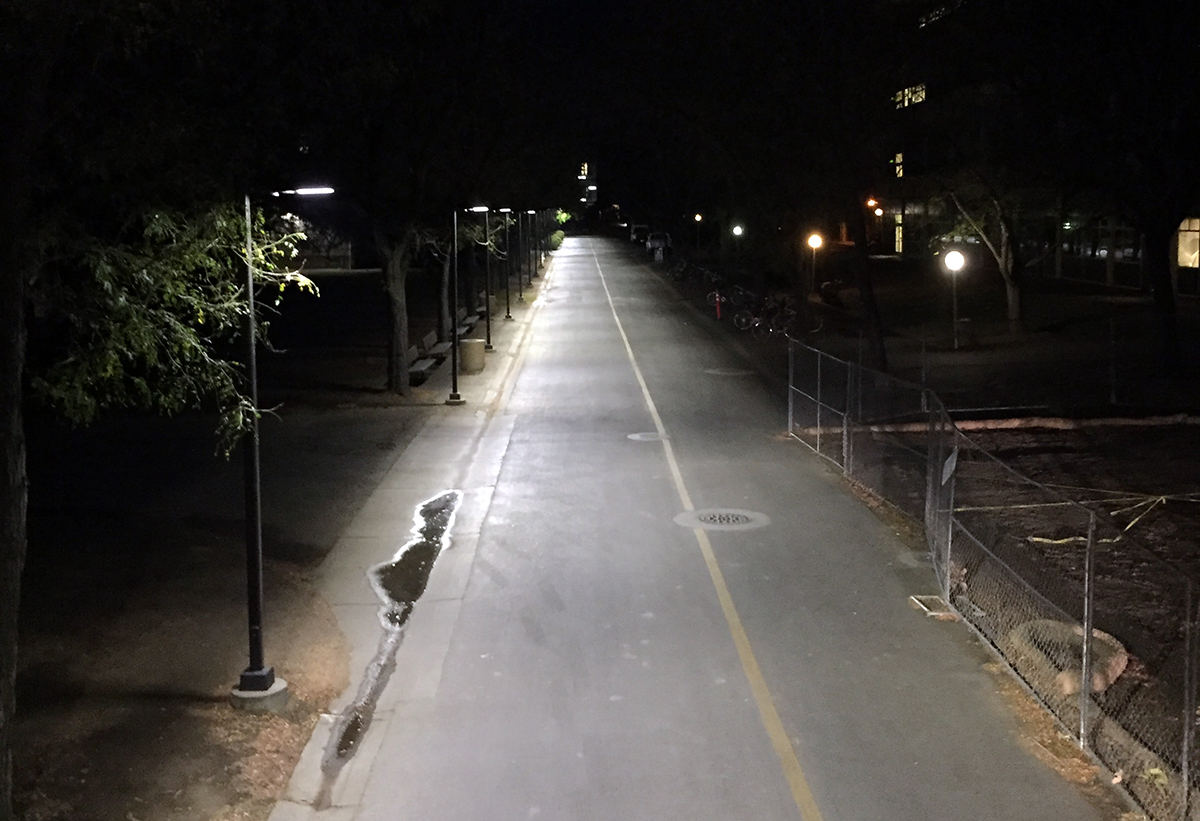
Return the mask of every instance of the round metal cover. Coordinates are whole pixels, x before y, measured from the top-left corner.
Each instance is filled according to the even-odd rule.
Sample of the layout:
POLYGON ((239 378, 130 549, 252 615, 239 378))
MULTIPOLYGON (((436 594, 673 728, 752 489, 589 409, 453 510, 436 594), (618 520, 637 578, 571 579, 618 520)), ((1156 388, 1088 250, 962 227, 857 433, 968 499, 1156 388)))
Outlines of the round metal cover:
POLYGON ((669 437, 662 436, 656 432, 641 432, 639 433, 629 434, 627 438, 634 441, 644 442, 659 441, 669 437))
POLYGON ((740 509, 718 508, 682 512, 674 517, 674 521, 681 526, 709 530, 728 531, 754 529, 770 525, 770 519, 766 514, 740 509))
POLYGON ((754 374, 754 370, 746 369, 716 368, 711 368, 704 371, 707 374, 719 376, 734 377, 749 376, 754 374))

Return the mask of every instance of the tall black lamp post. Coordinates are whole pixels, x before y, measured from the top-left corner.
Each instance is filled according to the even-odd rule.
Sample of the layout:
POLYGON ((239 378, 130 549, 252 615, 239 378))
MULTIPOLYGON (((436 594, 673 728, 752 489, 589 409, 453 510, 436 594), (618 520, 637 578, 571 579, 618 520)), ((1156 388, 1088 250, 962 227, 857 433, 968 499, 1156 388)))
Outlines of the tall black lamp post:
POLYGON ((456 209, 453 214, 452 227, 452 238, 450 252, 452 256, 451 261, 452 265, 450 305, 451 331, 451 391, 446 401, 446 405, 461 405, 465 403, 458 390, 458 369, 459 347, 457 314, 458 310, 458 245, 459 241, 457 223, 458 213, 456 209))
POLYGON ((514 318, 511 314, 510 283, 512 270, 512 256, 510 250, 510 224, 509 214, 513 211, 507 207, 498 209, 499 213, 503 214, 505 243, 504 256, 504 274, 505 306, 506 310, 504 319, 511 322, 514 318))
POLYGON ((262 556, 260 462, 256 349, 256 317, 251 204, 248 194, 245 198, 247 272, 246 288, 247 308, 246 335, 247 376, 252 409, 244 444, 245 528, 248 619, 249 637, 249 664, 241 675, 235 693, 265 693, 281 683, 274 674, 273 668, 265 664, 263 642, 263 579, 262 556))
MULTIPOLYGON (((250 197, 245 195, 246 246, 246 294, 247 306, 246 331, 246 372, 251 410, 248 428, 244 438, 245 530, 249 661, 230 697, 234 707, 260 712, 276 711, 283 708, 288 698, 287 682, 275 676, 273 668, 265 663, 263 636, 263 561, 262 554, 260 442, 259 435, 256 344, 257 330, 255 299, 253 227, 250 197)), ((290 190, 276 193, 303 196, 317 196, 335 193, 332 188, 316 187, 290 190)))
POLYGON ((516 270, 518 286, 518 302, 524 303, 523 291, 524 287, 524 269, 525 243, 522 214, 517 211, 518 257, 514 260, 516 270))
POLYGON ((473 212, 482 213, 484 218, 485 275, 484 303, 485 333, 485 351, 493 351, 493 346, 491 340, 491 327, 490 304, 491 300, 490 247, 490 209, 486 206, 476 206, 469 209, 473 212))

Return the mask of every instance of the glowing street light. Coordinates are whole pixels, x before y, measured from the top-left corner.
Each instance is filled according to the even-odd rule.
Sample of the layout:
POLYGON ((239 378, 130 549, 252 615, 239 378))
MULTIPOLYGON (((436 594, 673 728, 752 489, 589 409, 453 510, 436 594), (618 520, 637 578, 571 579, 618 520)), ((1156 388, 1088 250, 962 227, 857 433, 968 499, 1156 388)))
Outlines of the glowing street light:
POLYGON ((954 250, 945 255, 943 262, 950 274, 952 286, 952 311, 953 333, 953 349, 957 350, 959 346, 959 325, 958 314, 957 285, 958 273, 965 267, 965 257, 961 252, 954 250))
POLYGON ((810 291, 815 293, 817 286, 816 256, 818 249, 822 247, 823 243, 823 239, 821 235, 817 233, 813 233, 807 238, 807 243, 811 250, 811 286, 810 291))
POLYGON ((331 187, 303 187, 301 188, 272 192, 272 196, 277 197, 283 195, 312 196, 329 195, 335 193, 335 189, 331 187))
POLYGON ((732 232, 735 237, 741 237, 744 232, 744 227, 740 225, 733 225, 732 232))
POLYGON ((697 212, 694 216, 694 220, 696 228, 696 246, 698 252, 700 248, 700 225, 703 220, 703 215, 697 212))

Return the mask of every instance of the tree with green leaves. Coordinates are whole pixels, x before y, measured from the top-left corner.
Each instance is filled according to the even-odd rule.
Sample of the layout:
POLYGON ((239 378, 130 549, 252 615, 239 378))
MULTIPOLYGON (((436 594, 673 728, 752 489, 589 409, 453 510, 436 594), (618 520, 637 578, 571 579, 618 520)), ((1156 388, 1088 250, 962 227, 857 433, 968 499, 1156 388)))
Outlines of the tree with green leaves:
MULTIPOLYGON (((246 61, 262 66, 288 51, 268 42, 274 11, 259 3, 106 0, 100 3, 0 1, 0 114, 7 125, 0 139, 0 318, 0 821, 12 821, 12 729, 16 707, 17 629, 26 548, 27 475, 23 412, 27 401, 43 400, 81 424, 110 407, 139 407, 170 413, 199 404, 222 409, 227 445, 245 425, 249 407, 239 366, 227 354, 245 316, 246 218, 235 204, 282 157, 264 125, 281 117, 287 71, 267 72, 277 86, 244 71, 246 61), (257 154, 255 168, 244 161, 257 154)), ((274 292, 290 278, 279 269, 290 253, 289 239, 268 237, 260 216, 253 227, 256 278, 274 292)))

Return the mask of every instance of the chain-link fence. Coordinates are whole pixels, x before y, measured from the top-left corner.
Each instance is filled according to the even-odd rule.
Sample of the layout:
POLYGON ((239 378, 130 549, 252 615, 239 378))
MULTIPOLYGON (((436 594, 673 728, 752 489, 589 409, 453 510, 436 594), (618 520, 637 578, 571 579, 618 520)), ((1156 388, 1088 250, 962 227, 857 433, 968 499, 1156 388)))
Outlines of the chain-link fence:
POLYGON ((1050 712, 1112 773, 1133 799, 1156 821, 1200 818, 1200 768, 1194 748, 1197 719, 1198 633, 1196 581, 1157 557, 1104 512, 1067 497, 1013 470, 962 434, 933 392, 792 341, 790 345, 789 432, 858 483, 923 523, 943 597, 1000 655, 1050 712))

